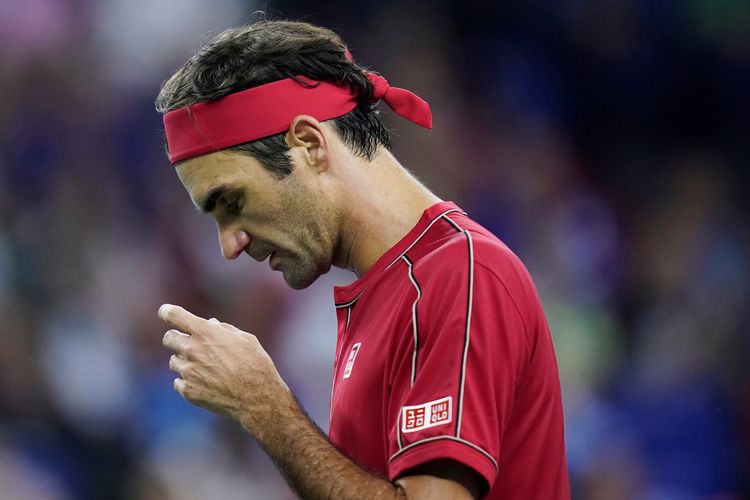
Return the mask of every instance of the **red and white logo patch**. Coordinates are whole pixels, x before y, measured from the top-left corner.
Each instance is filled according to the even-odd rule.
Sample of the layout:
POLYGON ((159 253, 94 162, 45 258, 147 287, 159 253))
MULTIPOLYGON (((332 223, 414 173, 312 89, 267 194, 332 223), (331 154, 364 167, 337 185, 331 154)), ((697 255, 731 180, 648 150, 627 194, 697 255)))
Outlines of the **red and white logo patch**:
POLYGON ((361 342, 358 342, 353 345, 348 359, 345 368, 343 379, 347 379, 350 377, 356 357, 358 352, 361 347, 361 342))
POLYGON ((450 423, 452 420, 452 397, 448 396, 443 398, 419 405, 402 407, 401 422, 401 432, 406 433, 415 432, 436 426, 450 423))

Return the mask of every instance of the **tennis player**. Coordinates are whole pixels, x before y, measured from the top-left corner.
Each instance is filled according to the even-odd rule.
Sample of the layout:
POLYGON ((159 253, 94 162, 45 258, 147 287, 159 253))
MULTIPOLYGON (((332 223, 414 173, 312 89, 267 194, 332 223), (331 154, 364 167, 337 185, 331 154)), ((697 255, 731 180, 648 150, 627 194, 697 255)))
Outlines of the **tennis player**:
POLYGON ((334 290, 339 327, 328 438, 308 419, 256 337, 229 324, 197 317, 179 306, 164 304, 158 313, 170 326, 162 341, 175 354, 169 359, 176 391, 193 403, 237 420, 263 447, 302 498, 361 499, 566 499, 570 497, 564 445, 560 382, 549 328, 529 273, 518 259, 499 239, 471 219, 458 205, 440 199, 405 170, 390 152, 390 138, 377 113, 380 101, 403 118, 430 129, 431 113, 427 102, 356 63, 342 40, 330 30, 300 22, 265 21, 227 30, 206 44, 163 85, 156 103, 164 122, 169 158, 195 206, 216 220, 223 257, 234 259, 245 253, 279 271, 291 288, 304 289, 333 266, 349 269, 359 278, 334 290))

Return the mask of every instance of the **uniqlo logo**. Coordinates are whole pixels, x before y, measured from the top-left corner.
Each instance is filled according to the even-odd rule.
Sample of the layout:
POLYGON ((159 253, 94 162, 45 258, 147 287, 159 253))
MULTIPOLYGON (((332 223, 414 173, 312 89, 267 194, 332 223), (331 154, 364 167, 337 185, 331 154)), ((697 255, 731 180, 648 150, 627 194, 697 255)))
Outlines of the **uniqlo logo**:
POLYGON ((359 350, 361 346, 361 341, 353 345, 348 359, 345 368, 343 379, 347 379, 350 377, 356 357, 359 350))
POLYGON ((419 405, 403 407, 401 417, 401 429, 403 433, 415 432, 439 425, 447 424, 452 421, 452 396, 443 398, 419 405))
POLYGON ((413 408, 405 409, 404 424, 404 428, 405 432, 409 432, 415 430, 424 426, 426 410, 424 407, 419 407, 417 408, 413 408))

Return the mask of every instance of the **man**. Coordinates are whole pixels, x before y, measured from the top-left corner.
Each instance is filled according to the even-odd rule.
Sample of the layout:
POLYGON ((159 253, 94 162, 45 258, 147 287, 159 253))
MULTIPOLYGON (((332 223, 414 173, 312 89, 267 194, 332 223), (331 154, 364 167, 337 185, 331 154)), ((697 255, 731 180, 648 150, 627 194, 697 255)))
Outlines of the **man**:
POLYGON ((292 486, 303 498, 430 498, 552 499, 569 498, 559 381, 550 333, 530 277, 515 254, 451 202, 443 202, 411 176, 389 152, 390 139, 374 107, 381 99, 398 114, 425 127, 432 126, 429 105, 409 91, 389 86, 387 80, 356 65, 341 39, 331 31, 304 23, 268 21, 225 31, 206 45, 164 84, 156 104, 164 119, 169 156, 195 205, 216 219, 223 256, 233 260, 244 252, 280 271, 291 288, 304 289, 333 266, 350 269, 360 277, 353 284, 335 289, 339 329, 334 371, 330 442, 306 416, 255 337, 228 324, 200 318, 177 306, 162 305, 158 315, 172 326, 162 342, 174 352, 169 367, 178 373, 174 388, 189 401, 235 419, 262 445, 292 486))

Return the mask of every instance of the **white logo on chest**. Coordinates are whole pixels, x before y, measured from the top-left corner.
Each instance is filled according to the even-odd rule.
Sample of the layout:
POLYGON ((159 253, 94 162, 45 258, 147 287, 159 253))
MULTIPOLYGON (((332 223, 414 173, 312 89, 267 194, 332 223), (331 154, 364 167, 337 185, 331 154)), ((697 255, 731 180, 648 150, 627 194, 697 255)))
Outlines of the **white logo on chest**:
POLYGON ((356 342, 352 347, 344 372, 343 379, 347 379, 350 377, 354 364, 357 354, 361 347, 361 342, 356 342))

